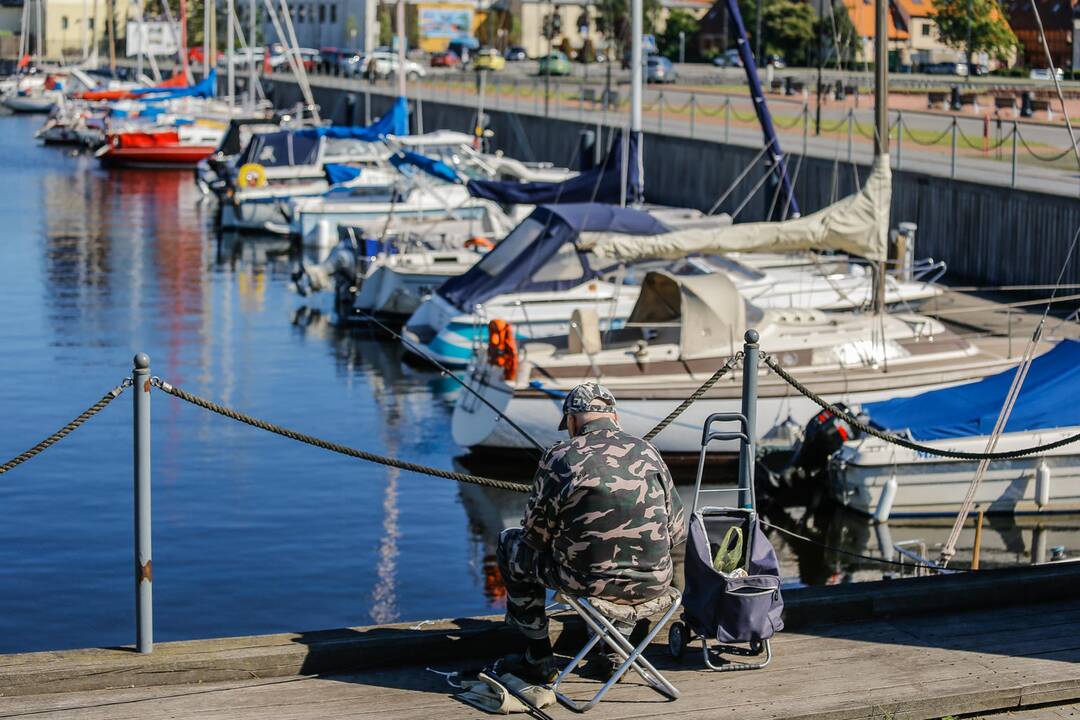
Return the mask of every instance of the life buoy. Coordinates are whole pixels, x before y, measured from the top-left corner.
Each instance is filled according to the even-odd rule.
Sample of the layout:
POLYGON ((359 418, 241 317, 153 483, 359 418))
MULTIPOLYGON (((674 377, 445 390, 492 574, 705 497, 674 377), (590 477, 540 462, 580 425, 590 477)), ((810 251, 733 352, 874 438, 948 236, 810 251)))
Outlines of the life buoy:
POLYGON ((516 377, 518 358, 515 335, 511 323, 501 319, 493 319, 488 324, 489 335, 488 352, 488 360, 489 364, 503 369, 504 379, 513 382, 516 377))
POLYGON ((264 167, 260 164, 256 163, 247 163, 240 167, 237 183, 241 188, 258 187, 264 187, 267 183, 266 172, 264 167))
POLYGON ((477 249, 490 250, 494 248, 494 243, 490 240, 482 236, 475 236, 468 239, 465 243, 465 247, 471 249, 477 249))

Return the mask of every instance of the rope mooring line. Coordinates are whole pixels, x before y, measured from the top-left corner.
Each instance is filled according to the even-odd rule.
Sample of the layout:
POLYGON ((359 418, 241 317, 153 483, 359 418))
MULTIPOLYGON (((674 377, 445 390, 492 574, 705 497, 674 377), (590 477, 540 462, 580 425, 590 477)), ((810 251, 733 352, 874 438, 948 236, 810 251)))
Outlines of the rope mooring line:
POLYGON ((173 396, 194 405, 239 422, 300 442, 344 455, 400 469, 441 478, 517 492, 527 493, 531 491, 531 485, 444 470, 383 455, 372 453, 296 431, 262 420, 185 391, 155 376, 151 381, 152 385, 173 396))
POLYGON ((826 401, 788 373, 770 355, 762 355, 763 362, 782 379, 803 395, 825 410, 835 415, 862 432, 882 440, 914 451, 947 458, 970 460, 1003 460, 1019 458, 1048 451, 1080 441, 1080 433, 1075 434, 1051 443, 1007 452, 979 453, 956 451, 924 445, 895 434, 884 432, 858 420, 855 416, 839 407, 826 401))
POLYGON ((82 425, 89 419, 100 412, 133 383, 130 378, 125 378, 120 384, 108 392, 100 399, 60 429, 32 447, 21 453, 0 466, 0 475, 7 472, 39 454, 61 440, 82 425))

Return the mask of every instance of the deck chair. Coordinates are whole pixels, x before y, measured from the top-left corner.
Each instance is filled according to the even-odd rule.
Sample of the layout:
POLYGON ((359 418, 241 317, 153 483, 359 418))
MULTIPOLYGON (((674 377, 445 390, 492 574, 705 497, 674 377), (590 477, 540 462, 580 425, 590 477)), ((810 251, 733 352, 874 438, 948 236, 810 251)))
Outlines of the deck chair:
POLYGON ((584 620, 590 631, 590 639, 558 676, 552 687, 559 701, 576 712, 584 712, 594 707, 631 667, 657 692, 672 700, 679 698, 679 691, 643 656, 643 652, 681 606, 682 596, 676 588, 672 587, 657 598, 635 605, 622 605, 595 598, 579 597, 561 594, 562 599, 584 620), (624 660, 588 702, 575 701, 561 692, 559 687, 601 640, 624 660), (616 628, 615 622, 631 625, 662 613, 645 638, 636 647, 616 628))

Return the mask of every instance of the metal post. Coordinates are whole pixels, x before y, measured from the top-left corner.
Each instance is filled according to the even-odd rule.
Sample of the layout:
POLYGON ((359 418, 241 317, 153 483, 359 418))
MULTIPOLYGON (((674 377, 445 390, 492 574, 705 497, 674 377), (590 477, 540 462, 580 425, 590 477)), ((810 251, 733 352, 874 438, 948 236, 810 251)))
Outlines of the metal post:
POLYGON ((847 163, 853 163, 853 110, 849 108, 847 116, 847 163))
POLYGON ((902 152, 903 130, 903 124, 902 111, 897 111, 897 159, 896 163, 898 171, 902 169, 902 152))
POLYGON ((132 376, 133 390, 134 486, 134 542, 136 609, 136 646, 139 653, 151 653, 153 648, 152 562, 151 541, 151 456, 150 407, 150 358, 144 352, 134 356, 134 366, 132 376))
POLYGON ((957 121, 955 116, 953 116, 951 130, 951 142, 950 165, 950 178, 955 178, 956 174, 957 154, 957 121))
POLYGON ((690 138, 694 140, 695 133, 696 99, 696 94, 692 94, 690 101, 690 138))
POLYGON ((664 95, 663 90, 660 90, 658 98, 658 132, 663 133, 664 105, 664 95))
POLYGON ((365 86, 365 125, 371 125, 371 100, 370 85, 365 86))
POLYGON ((807 154, 808 146, 809 118, 809 108, 808 103, 804 103, 803 108, 803 127, 802 150, 802 156, 804 163, 807 154))
POLYGON ((730 96, 725 96, 724 117, 724 143, 727 144, 729 140, 730 117, 731 109, 731 100, 730 96))
POLYGON ((1017 152, 1018 122, 1014 117, 1013 121, 1013 125, 1011 143, 1011 174, 1010 187, 1015 188, 1016 186, 1017 172, 1017 152))
POLYGON ((756 414, 759 356, 759 334, 755 329, 748 329, 744 336, 744 349, 741 408, 741 414, 746 418, 749 443, 740 446, 739 461, 739 484, 743 485, 745 480, 749 480, 749 490, 740 493, 740 506, 744 508, 752 507, 751 499, 748 493, 752 491, 755 456, 754 445, 756 438, 756 414))

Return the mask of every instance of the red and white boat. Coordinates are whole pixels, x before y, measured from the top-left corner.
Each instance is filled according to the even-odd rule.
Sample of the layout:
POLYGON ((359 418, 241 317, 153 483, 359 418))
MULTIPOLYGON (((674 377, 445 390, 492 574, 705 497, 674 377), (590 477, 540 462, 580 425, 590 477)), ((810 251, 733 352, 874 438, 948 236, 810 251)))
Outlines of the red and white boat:
POLYGON ((201 160, 211 155, 217 148, 225 129, 217 123, 211 124, 194 123, 175 126, 111 132, 107 134, 106 143, 95 154, 103 165, 117 167, 193 167, 201 160))

